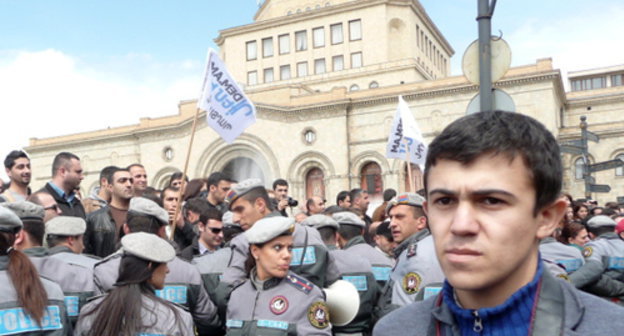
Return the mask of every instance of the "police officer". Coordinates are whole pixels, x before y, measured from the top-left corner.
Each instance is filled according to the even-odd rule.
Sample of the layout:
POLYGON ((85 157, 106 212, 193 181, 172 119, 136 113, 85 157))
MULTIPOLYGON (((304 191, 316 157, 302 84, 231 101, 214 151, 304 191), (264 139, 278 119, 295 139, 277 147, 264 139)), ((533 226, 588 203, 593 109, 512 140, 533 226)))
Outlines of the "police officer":
POLYGON ((9 203, 5 205, 15 212, 24 224, 24 228, 18 234, 16 240, 16 248, 22 250, 30 259, 35 266, 40 275, 57 283, 63 291, 65 298, 65 306, 67 310, 67 315, 72 323, 75 323, 78 317, 80 309, 89 297, 93 296, 95 291, 95 287, 93 283, 93 273, 91 269, 81 266, 75 264, 71 264, 56 258, 51 258, 47 248, 43 247, 41 243, 43 239, 44 231, 44 225, 43 220, 45 213, 44 208, 27 201, 21 201, 22 202, 9 203))
MULTIPOLYGON (((295 224, 295 230, 293 236, 293 242, 294 246, 291 266, 293 271, 303 276, 318 286, 325 286, 327 282, 326 275, 328 260, 328 253, 317 231, 311 228, 295 224)), ((280 212, 273 212, 267 192, 259 179, 249 179, 241 182, 231 189, 226 198, 230 209, 239 219, 239 224, 244 231, 255 225, 259 219, 269 216, 281 216, 280 212)), ((231 241, 232 253, 232 259, 222 279, 224 283, 232 284, 246 277, 244 265, 248 255, 249 245, 245 235, 238 235, 231 241)))
POLYGON ((123 251, 121 259, 119 275, 116 280, 115 287, 111 292, 92 301, 83 308, 74 335, 79 336, 114 335, 168 335, 183 336, 195 334, 191 315, 180 307, 156 296, 155 290, 163 290, 165 276, 169 270, 166 264, 175 258, 175 251, 171 244, 153 234, 141 232, 126 235, 121 240, 123 251))
POLYGON ((82 253, 84 249, 83 236, 86 230, 86 223, 84 219, 78 217, 66 216, 59 216, 52 219, 45 224, 46 240, 48 244, 50 257, 59 259, 71 264, 82 266, 92 270, 94 266, 100 259, 94 256, 89 256, 82 253))
POLYGON ((420 291, 425 291, 419 296, 425 299, 438 293, 444 280, 444 276, 437 259, 432 238, 427 227, 427 221, 422 208, 424 198, 414 193, 402 193, 393 198, 388 204, 386 210, 391 221, 390 226, 394 240, 399 244, 395 249, 396 263, 386 287, 383 289, 379 304, 380 310, 378 315, 382 316, 396 308, 404 306, 416 300, 420 291))
POLYGON ((579 249, 572 246, 566 245, 558 241, 552 237, 546 237, 540 241, 539 249, 542 260, 545 261, 548 268, 555 276, 568 279, 568 275, 579 269, 584 263, 584 258, 579 249))
POLYGON ((624 260, 624 242, 614 231, 616 224, 614 220, 607 216, 603 215, 597 215, 587 221, 588 230, 594 239, 585 245, 582 253, 585 258, 585 264, 575 272, 569 276, 570 280, 576 287, 599 296, 608 297, 618 297, 624 295, 624 260))
POLYGON ((338 235, 338 242, 342 249, 354 254, 360 255, 369 261, 373 268, 373 273, 381 289, 385 285, 388 280, 393 265, 392 261, 385 256, 380 252, 366 243, 363 234, 365 227, 365 222, 359 218, 356 214, 346 211, 334 213, 333 218, 339 224, 338 235))
POLYGON ((379 295, 379 287, 373 274, 372 267, 369 261, 361 256, 352 252, 345 250, 341 250, 337 249, 336 234, 339 228, 339 224, 331 217, 324 215, 312 215, 304 220, 301 224, 316 228, 319 232, 328 249, 333 261, 330 265, 331 272, 335 273, 339 279, 347 281, 354 285, 358 292, 360 299, 360 304, 356 317, 348 324, 344 326, 335 326, 332 328, 333 334, 337 336, 344 335, 361 335, 368 334, 372 328, 372 314, 379 295))
POLYGON ((329 314, 322 291, 311 282, 289 271, 292 257, 294 220, 280 216, 276 216, 261 219, 244 234, 250 245, 250 252, 247 264, 248 278, 236 287, 231 294, 227 309, 227 335, 258 335, 262 334, 279 335, 331 335, 329 314))
POLYGON ((67 321, 63 292, 57 283, 32 275, 37 273, 35 267, 23 253, 13 248, 17 233, 22 230, 23 224, 17 215, 4 207, 0 207, 0 284, 0 308, 0 335, 43 335, 54 336, 69 335, 71 331, 70 325, 67 321), (17 284, 20 288, 19 292, 16 288, 17 284), (21 265, 17 268, 13 265, 21 265))
MULTIPOLYGON (((178 257, 174 257, 168 264, 170 271, 166 276, 164 289, 155 291, 157 296, 181 305, 189 309, 200 334, 208 334, 214 328, 218 328, 219 324, 216 307, 210 299, 203 285, 199 271, 192 265, 178 257)), ((165 237, 165 227, 169 221, 168 213, 154 202, 142 197, 135 197, 131 199, 126 223, 123 228, 125 234, 140 232, 154 233, 160 237, 165 237)), ((94 270, 94 280, 101 294, 112 289, 119 273, 119 267, 123 254, 123 249, 96 264, 94 270)))

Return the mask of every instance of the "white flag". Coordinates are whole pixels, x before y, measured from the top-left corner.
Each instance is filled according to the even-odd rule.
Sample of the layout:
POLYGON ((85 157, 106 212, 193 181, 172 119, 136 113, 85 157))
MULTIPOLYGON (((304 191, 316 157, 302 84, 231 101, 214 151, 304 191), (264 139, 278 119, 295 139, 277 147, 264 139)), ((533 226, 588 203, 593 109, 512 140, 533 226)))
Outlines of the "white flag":
POLYGON ((394 158, 404 160, 409 159, 410 162, 420 165, 424 165, 427 152, 427 146, 424 142, 422 135, 414 118, 406 102, 399 95, 399 102, 388 139, 386 155, 387 158, 394 158))
POLYGON ((208 54, 201 93, 197 105, 198 108, 207 112, 207 122, 226 142, 231 143, 248 127, 256 121, 255 117, 256 113, 255 107, 251 101, 247 97, 227 70, 224 64, 214 50, 210 49, 208 54))

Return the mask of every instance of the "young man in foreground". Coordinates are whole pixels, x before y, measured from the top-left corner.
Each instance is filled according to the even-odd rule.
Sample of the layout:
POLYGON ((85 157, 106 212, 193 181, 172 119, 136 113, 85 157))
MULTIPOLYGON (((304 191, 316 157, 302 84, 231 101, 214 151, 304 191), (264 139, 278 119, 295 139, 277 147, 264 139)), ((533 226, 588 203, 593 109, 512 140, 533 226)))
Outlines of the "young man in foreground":
POLYGON ((422 302, 411 304, 393 312, 380 321, 373 330, 375 335, 404 335, 406 330, 415 335, 613 335, 624 331, 623 309, 614 304, 579 291, 563 280, 555 278, 544 269, 538 251, 539 239, 549 236, 565 212, 565 201, 559 197, 562 181, 562 170, 557 142, 550 132, 538 122, 524 115, 497 111, 470 115, 453 122, 430 145, 425 170, 426 201, 424 206, 435 243, 437 257, 447 278, 441 293, 422 302))

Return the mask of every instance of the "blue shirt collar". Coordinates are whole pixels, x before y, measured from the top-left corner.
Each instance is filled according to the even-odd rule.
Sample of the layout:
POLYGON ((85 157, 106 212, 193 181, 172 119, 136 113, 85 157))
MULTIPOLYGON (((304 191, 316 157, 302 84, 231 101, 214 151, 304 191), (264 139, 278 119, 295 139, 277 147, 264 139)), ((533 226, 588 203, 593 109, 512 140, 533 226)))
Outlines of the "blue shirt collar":
POLYGON ((49 182, 49 184, 54 191, 62 198, 66 200, 71 204, 71 203, 75 197, 75 193, 73 192, 72 192, 68 195, 66 195, 65 191, 56 185, 52 182, 49 182))

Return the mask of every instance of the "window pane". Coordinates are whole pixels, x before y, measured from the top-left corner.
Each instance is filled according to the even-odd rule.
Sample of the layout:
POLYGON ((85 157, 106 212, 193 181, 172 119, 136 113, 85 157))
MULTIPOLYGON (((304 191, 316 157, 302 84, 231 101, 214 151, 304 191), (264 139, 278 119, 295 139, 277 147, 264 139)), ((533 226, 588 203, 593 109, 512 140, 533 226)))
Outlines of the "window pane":
POLYGON ((322 27, 318 27, 320 28, 315 28, 313 31, 313 41, 314 47, 322 47, 325 45, 324 36, 325 38, 324 32, 324 28, 322 27))
MULTIPOLYGON (((615 170, 616 177, 617 176, 624 176, 624 167, 617 167, 615 170)), ((620 154, 616 156, 616 159, 619 159, 624 161, 624 154, 620 154)))
POLYGON ((578 179, 583 179, 583 171, 584 169, 583 158, 578 158, 575 162, 575 178, 578 179))
POLYGON ((263 57, 269 57, 273 56, 273 41, 272 37, 270 38, 268 38, 262 39, 263 47, 263 57))
POLYGON ((350 39, 351 41, 355 40, 359 40, 362 38, 361 27, 361 20, 355 20, 349 22, 349 31, 350 39))
POLYGON ((282 54, 286 54, 290 52, 290 36, 287 34, 279 36, 279 53, 282 54))
POLYGON ((248 72, 247 77, 247 84, 250 85, 256 85, 257 83, 257 71, 250 71, 252 72, 248 72))
POLYGON ((282 80, 286 80, 291 78, 290 65, 284 65, 280 67, 280 79, 282 80))
POLYGON ((296 39, 296 51, 300 51, 307 50, 307 32, 305 31, 300 31, 295 33, 296 39))
POLYGON ((362 66, 362 53, 360 52, 356 52, 358 53, 352 53, 351 56, 351 68, 358 68, 362 66))
POLYGON ((268 69, 264 69, 264 82, 267 83, 271 82, 275 79, 274 78, 273 68, 266 68, 268 69))
POLYGON ((356 84, 352 84, 349 90, 350 91, 357 91, 359 90, 359 86, 356 84))
POLYGON ((247 60, 253 60, 257 59, 257 45, 256 41, 250 41, 246 43, 247 56, 247 60))
POLYGON ((339 71, 344 69, 344 57, 341 55, 337 56, 335 56, 332 58, 333 66, 333 71, 339 71))
POLYGON ((326 72, 325 61, 325 59, 316 59, 315 62, 315 74, 321 74, 326 72))
POLYGON ((341 23, 337 24, 331 25, 331 38, 332 44, 339 44, 343 42, 343 33, 342 24, 341 23))
POLYGON ((592 81, 592 87, 593 89, 604 88, 605 86, 605 78, 603 77, 599 77, 597 78, 593 78, 592 81))
POLYGON ((624 81, 624 75, 620 74, 619 75, 615 75, 611 76, 612 86, 622 86, 624 81))
POLYGON ((307 62, 301 62, 297 64, 297 76, 299 77, 303 77, 308 75, 308 66, 307 62))

